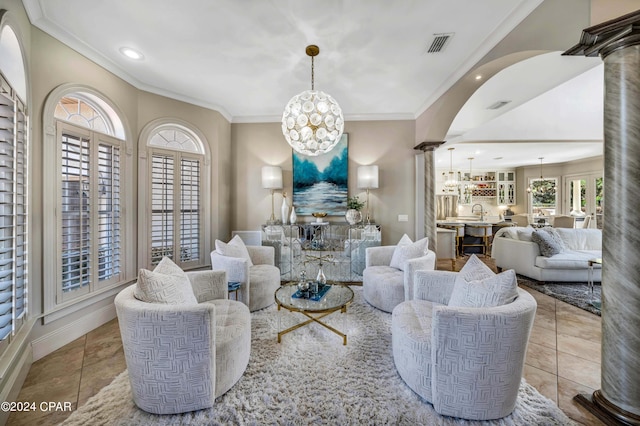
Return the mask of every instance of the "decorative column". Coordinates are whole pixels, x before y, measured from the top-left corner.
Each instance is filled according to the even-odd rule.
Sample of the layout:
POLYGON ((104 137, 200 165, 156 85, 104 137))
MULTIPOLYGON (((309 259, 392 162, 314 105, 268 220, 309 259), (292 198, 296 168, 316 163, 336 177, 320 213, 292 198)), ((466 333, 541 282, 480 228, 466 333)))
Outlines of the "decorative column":
POLYGON ((424 232, 425 236, 429 238, 429 242, 428 246, 431 251, 436 251, 437 236, 436 223, 436 205, 435 201, 436 187, 435 161, 434 156, 434 150, 444 143, 444 141, 425 141, 414 147, 415 150, 420 150, 424 152, 424 232))
POLYGON ((565 53, 569 55, 600 56, 604 59, 605 75, 604 122, 604 179, 606 203, 603 232, 602 321, 601 389, 591 395, 578 395, 575 399, 607 424, 640 425, 640 225, 640 211, 637 207, 640 179, 640 10, 613 20, 585 29, 581 37, 580 43, 565 53))

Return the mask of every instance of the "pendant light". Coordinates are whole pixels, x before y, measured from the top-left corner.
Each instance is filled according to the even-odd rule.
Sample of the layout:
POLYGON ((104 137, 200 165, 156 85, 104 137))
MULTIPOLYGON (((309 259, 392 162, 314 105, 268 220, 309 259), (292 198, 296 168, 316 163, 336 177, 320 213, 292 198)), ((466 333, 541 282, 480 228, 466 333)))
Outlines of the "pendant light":
POLYGON ((452 148, 447 148, 450 153, 450 169, 448 173, 448 177, 444 184, 444 190, 448 192, 456 192, 458 189, 458 182, 455 178, 455 176, 452 167, 452 156, 453 150, 456 148, 450 147, 452 148))
POLYGON ((306 54, 311 57, 311 89, 294 96, 286 105, 282 118, 282 132, 289 145, 297 152, 309 156, 316 156, 331 151, 340 140, 344 130, 344 120, 341 108, 333 98, 324 92, 315 90, 314 83, 314 57, 318 55, 320 51, 319 46, 309 44, 306 48, 306 54))

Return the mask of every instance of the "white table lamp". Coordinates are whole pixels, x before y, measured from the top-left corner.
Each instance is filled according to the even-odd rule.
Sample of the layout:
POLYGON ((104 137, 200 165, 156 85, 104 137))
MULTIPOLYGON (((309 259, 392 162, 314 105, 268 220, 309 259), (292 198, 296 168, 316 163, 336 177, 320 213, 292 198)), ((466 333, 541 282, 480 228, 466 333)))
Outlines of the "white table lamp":
POLYGON ((274 194, 275 190, 283 188, 283 184, 282 171, 280 167, 276 166, 262 166, 262 187, 266 189, 270 189, 271 193, 271 202, 272 206, 271 216, 268 222, 270 225, 276 222, 274 211, 274 194))
POLYGON ((367 166, 359 166, 357 170, 357 187, 360 189, 366 189, 367 197, 366 201, 367 209, 367 215, 366 217, 367 223, 370 223, 369 191, 371 189, 377 189, 379 184, 379 171, 377 165, 369 165, 367 166))

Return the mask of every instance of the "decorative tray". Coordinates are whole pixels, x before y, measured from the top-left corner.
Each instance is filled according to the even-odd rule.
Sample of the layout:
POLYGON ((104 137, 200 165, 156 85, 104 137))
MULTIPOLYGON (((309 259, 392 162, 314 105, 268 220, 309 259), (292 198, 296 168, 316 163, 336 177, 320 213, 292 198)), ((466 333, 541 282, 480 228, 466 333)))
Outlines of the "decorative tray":
POLYGON ((324 296, 330 289, 332 285, 326 285, 320 286, 319 284, 318 292, 314 293, 310 291, 303 292, 298 289, 292 296, 292 298, 306 299, 314 301, 320 301, 324 296))

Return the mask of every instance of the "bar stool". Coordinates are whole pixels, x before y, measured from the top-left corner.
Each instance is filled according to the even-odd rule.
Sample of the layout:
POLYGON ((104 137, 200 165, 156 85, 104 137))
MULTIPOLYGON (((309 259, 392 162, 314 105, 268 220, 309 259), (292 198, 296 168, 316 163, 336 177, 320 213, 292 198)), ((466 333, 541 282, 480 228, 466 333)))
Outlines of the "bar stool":
POLYGON ((487 257, 490 251, 492 236, 492 225, 488 224, 473 224, 467 223, 465 227, 465 237, 462 244, 463 254, 466 247, 481 247, 483 256, 487 257))
POLYGON ((465 224, 438 224, 437 226, 439 227, 456 231, 455 244, 456 242, 456 253, 457 257, 463 256, 463 242, 465 234, 465 224))

